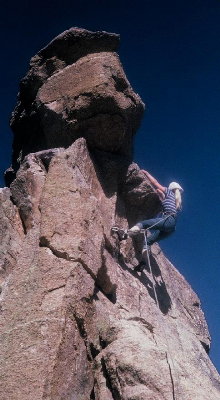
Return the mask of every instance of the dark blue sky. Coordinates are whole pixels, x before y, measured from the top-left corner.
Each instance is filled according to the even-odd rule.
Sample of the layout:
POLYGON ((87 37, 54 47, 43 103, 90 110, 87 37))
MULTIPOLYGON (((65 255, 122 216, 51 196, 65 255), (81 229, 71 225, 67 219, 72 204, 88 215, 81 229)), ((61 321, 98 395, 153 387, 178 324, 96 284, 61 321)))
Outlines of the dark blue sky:
MULTIPOLYGON (((147 107, 142 125, 137 135, 135 149, 135 160, 142 167, 149 170, 164 186, 172 180, 179 181, 184 188, 184 207, 175 235, 160 244, 168 257, 186 278, 200 297, 213 339, 211 357, 216 366, 220 371, 220 298, 219 294, 220 276, 219 268, 220 250, 219 240, 220 234, 220 187, 219 183, 220 117, 220 0, 178 0, 109 1, 99 0, 77 2, 65 0, 55 3, 51 1, 40 1, 34 2, 21 0, 11 2, 1 7, 0 23, 1 37, 1 93, 1 129, 0 168, 2 172, 10 163, 12 137, 8 125, 9 116, 15 104, 19 81, 26 73, 30 57, 47 44, 53 37, 72 26, 82 27, 93 30, 104 30, 121 34, 120 57, 127 75, 133 87, 141 96, 147 107)), ((4 185, 1 173, 0 186, 4 185)))

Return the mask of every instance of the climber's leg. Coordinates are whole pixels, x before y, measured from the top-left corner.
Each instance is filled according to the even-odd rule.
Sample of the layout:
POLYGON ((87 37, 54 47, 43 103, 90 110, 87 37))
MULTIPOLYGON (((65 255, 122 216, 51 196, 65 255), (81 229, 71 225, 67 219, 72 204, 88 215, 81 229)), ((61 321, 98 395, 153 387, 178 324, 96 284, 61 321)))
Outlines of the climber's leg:
POLYGON ((158 228, 159 230, 163 229, 164 222, 164 218, 162 217, 154 217, 156 218, 147 219, 149 220, 144 220, 140 222, 137 224, 140 228, 141 229, 147 229, 151 227, 152 226, 157 230, 158 228))
POLYGON ((150 231, 151 233, 149 237, 146 237, 146 240, 143 246, 142 253, 142 258, 139 264, 135 267, 135 271, 139 271, 142 272, 147 265, 148 262, 147 251, 149 252, 150 251, 150 247, 159 237, 161 233, 159 229, 151 229, 150 231))
POLYGON ((162 220, 163 222, 163 218, 151 218, 153 219, 145 220, 139 222, 128 230, 128 236, 132 237, 140 233, 141 229, 146 229, 155 224, 156 223, 162 225, 161 222, 162 220))
POLYGON ((160 229, 156 229, 152 228, 153 229, 149 229, 150 233, 150 235, 146 238, 146 242, 143 247, 143 250, 149 248, 152 244, 158 240, 161 233, 160 229))

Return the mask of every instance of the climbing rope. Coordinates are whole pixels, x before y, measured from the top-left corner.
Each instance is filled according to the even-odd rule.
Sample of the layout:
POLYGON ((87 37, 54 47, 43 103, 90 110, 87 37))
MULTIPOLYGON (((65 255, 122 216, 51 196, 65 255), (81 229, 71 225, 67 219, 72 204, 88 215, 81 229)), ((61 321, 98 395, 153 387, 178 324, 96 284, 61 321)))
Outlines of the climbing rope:
MULTIPOLYGON (((164 335, 166 343, 167 350, 166 354, 167 362, 169 367, 171 379, 172 388, 173 392, 173 398, 174 400, 178 400, 179 396, 179 377, 177 373, 176 372, 177 377, 176 382, 175 384, 172 374, 172 370, 173 368, 173 375, 175 375, 174 370, 175 372, 175 367, 169 344, 166 333, 166 330, 164 330, 164 335), (169 357, 172 365, 172 369, 169 361, 169 357)), ((160 310, 159 302, 156 290, 155 281, 153 274, 152 267, 150 261, 149 248, 148 248, 146 231, 156 225, 157 224, 155 224, 150 227, 146 229, 141 230, 141 231, 144 235, 144 240, 146 248, 148 266, 149 266, 152 282, 153 289, 155 298, 155 301, 160 312, 160 310)))
MULTIPOLYGON (((117 226, 113 226, 111 229, 111 232, 118 232, 120 231, 124 233, 124 234, 128 233, 129 235, 129 229, 127 230, 121 229, 117 226)), ((159 220, 148 228, 147 229, 148 230, 149 228, 149 230, 160 223, 162 221, 160 220, 159 220)), ((146 229, 140 229, 140 231, 136 232, 132 232, 134 235, 140 233, 144 233, 146 230, 146 229)), ((174 216, 176 214, 168 214, 168 215, 164 217, 164 224, 165 222, 170 216, 174 216)))
MULTIPOLYGON (((178 400, 179 396, 179 378, 178 373, 175 374, 175 366, 169 344, 168 339, 166 334, 166 330, 164 330, 164 334, 166 343, 167 350, 166 353, 166 357, 169 368, 171 380, 173 395, 173 400, 178 400), (177 376, 177 379, 173 380, 173 375, 178 375, 177 376), (172 363, 172 369, 171 367, 170 363, 171 365, 172 363), (170 362, 169 360, 170 357, 170 362)), ((147 240, 147 236, 146 232, 161 222, 162 221, 157 222, 146 229, 142 229, 137 233, 143 233, 144 235, 144 240, 146 248, 148 266, 149 266, 151 276, 154 295, 156 304, 159 310, 161 312, 158 298, 156 290, 155 280, 153 274, 152 267, 150 261, 149 249, 148 247, 147 240)), ((120 228, 117 226, 113 226, 112 228, 112 232, 119 232, 120 228)), ((165 220, 174 214, 169 214, 164 218, 164 222, 167 221, 165 220)), ((121 231, 125 233, 127 232, 123 230, 122 230, 121 231)), ((161 315, 160 312, 159 315, 161 315)))
MULTIPOLYGON (((166 330, 164 330, 164 334, 166 343, 167 350, 166 353, 166 357, 169 368, 171 380, 173 394, 173 398, 174 400, 178 400, 179 396, 179 378, 178 373, 175 373, 175 366, 169 344, 168 339, 166 334, 166 330), (173 375, 176 375, 177 377, 174 382, 173 375), (172 367, 171 369, 171 365, 172 363, 172 367), (170 357, 170 362, 169 360, 170 357)), ((147 236, 146 232, 151 229, 157 225, 162 221, 160 220, 155 223, 146 229, 142 229, 138 232, 136 233, 143 233, 144 235, 144 240, 146 248, 148 266, 149 266, 151 276, 154 295, 156 304, 160 312, 160 307, 158 298, 156 290, 155 280, 153 274, 152 267, 150 261, 149 249, 148 247, 147 240, 147 236)), ((117 232, 120 231, 120 227, 115 226, 111 228, 113 232, 117 232)), ((165 216, 164 221, 165 222, 170 216, 174 216, 174 214, 169 214, 165 216)), ((125 231, 121 230, 122 232, 127 233, 129 234, 129 230, 127 232, 125 231)))
POLYGON ((147 257, 147 261, 149 266, 152 279, 152 282, 154 294, 156 303, 159 309, 159 304, 158 297, 156 292, 156 288, 153 276, 152 268, 151 266, 150 259, 149 250, 147 242, 146 230, 144 230, 144 239, 146 247, 147 257))
MULTIPOLYGON (((176 214, 167 214, 164 218, 164 223, 170 216, 174 216, 176 214)), ((148 228, 146 229, 150 229, 159 224, 161 221, 160 220, 158 221, 152 225, 148 228)), ((162 216, 161 218, 163 218, 162 216)))

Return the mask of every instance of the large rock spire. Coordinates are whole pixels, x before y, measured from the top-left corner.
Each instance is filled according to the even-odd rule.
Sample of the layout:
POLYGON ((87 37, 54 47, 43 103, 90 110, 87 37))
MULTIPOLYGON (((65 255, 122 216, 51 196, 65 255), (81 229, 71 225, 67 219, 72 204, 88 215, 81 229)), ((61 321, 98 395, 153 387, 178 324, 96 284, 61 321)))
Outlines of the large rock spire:
POLYGON ((141 273, 134 270, 141 256, 142 238, 121 242, 109 233, 113 225, 117 224, 125 228, 140 219, 152 216, 161 207, 158 197, 136 164, 131 162, 133 136, 139 124, 144 107, 140 98, 132 89, 124 73, 116 51, 119 39, 118 35, 101 32, 91 32, 77 28, 72 28, 57 37, 31 60, 29 71, 21 83, 19 101, 12 117, 12 126, 14 133, 13 156, 13 170, 7 173, 8 188, 0 189, 0 253, 1 257, 0 332, 0 372, 1 376, 0 399, 5 400, 215 400, 220 399, 220 379, 207 354, 210 346, 210 337, 199 299, 185 279, 166 258, 157 244, 153 244, 151 257, 152 275, 149 267, 141 273), (157 293, 158 305, 155 299, 153 284, 157 293))
POLYGON ((102 32, 91 32, 77 28, 72 28, 58 36, 35 56, 31 59, 30 68, 25 78, 21 81, 19 99, 11 120, 11 126, 14 132, 14 141, 13 166, 16 170, 19 163, 28 153, 55 147, 69 147, 78 137, 85 137, 90 148, 95 148, 116 153, 125 154, 131 157, 132 147, 132 138, 138 126, 143 112, 144 106, 140 98, 132 89, 125 75, 118 56, 115 52, 119 43, 119 35, 102 32))

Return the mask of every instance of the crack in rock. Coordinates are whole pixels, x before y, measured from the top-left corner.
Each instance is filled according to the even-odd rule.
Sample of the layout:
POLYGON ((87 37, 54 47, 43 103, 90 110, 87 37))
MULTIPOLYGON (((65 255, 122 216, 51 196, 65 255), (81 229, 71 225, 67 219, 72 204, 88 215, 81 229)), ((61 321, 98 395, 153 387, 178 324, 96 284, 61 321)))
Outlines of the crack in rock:
POLYGON ((178 398, 177 398, 175 393, 176 393, 175 385, 174 383, 174 379, 172 373, 172 371, 168 356, 168 354, 166 351, 165 355, 166 353, 166 359, 168 366, 171 380, 172 390, 173 400, 178 400, 178 398))

